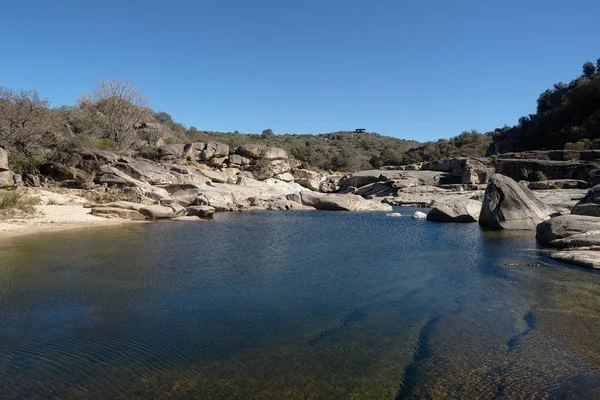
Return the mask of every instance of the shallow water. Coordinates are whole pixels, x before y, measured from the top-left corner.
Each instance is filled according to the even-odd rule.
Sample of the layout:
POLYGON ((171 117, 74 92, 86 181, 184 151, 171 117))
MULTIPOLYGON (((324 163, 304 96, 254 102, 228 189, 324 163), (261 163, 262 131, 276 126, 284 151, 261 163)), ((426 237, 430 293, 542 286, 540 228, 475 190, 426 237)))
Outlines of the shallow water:
POLYGON ((566 266, 548 259, 530 234, 483 233, 476 224, 440 224, 403 218, 389 218, 383 213, 256 212, 219 214, 214 221, 154 223, 0 240, 0 399, 156 398, 279 399, 524 398, 594 398, 600 395, 600 273, 566 266), (507 262, 539 262, 541 268, 505 266, 507 262))

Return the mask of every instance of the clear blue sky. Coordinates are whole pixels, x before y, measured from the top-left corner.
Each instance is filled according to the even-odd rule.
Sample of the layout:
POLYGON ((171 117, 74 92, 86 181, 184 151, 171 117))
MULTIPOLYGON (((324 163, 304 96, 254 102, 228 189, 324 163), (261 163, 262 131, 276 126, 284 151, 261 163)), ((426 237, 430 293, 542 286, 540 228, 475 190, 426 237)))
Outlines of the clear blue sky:
POLYGON ((277 133, 317 133, 362 127, 386 135, 423 141, 452 136, 469 129, 487 130, 517 122, 519 116, 534 112, 537 95, 557 81, 569 81, 581 72, 582 63, 600 58, 599 0, 418 0, 264 0, 130 1, 33 0, 29 1, 5 1, 0 10, 0 85, 16 88, 37 89, 42 96, 50 98, 54 106, 72 105, 80 94, 90 91, 99 78, 131 79, 149 98, 154 110, 166 111, 183 124, 209 130, 259 132, 269 127, 277 133))

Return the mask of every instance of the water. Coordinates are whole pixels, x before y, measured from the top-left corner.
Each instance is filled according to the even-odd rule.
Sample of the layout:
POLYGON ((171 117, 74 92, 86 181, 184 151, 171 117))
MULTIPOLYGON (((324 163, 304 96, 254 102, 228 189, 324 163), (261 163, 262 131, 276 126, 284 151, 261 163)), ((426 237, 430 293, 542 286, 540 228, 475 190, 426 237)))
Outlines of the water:
POLYGON ((562 265, 547 258, 530 234, 482 233, 476 224, 443 224, 387 217, 382 213, 256 212, 219 214, 214 221, 169 222, 0 239, 0 399, 149 399, 287 399, 515 398, 594 398, 600 395, 600 275, 593 271, 562 265), (539 262, 541 267, 504 266, 509 262, 539 262))

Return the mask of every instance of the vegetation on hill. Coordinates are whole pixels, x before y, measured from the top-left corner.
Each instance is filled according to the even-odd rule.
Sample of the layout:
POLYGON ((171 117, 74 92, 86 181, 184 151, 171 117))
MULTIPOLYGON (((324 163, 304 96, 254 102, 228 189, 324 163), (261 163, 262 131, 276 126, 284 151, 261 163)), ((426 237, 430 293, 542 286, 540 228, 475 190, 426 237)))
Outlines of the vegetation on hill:
POLYGON ((568 84, 561 82, 554 84, 552 88, 541 93, 537 100, 537 108, 536 113, 521 117, 513 130, 494 136, 494 142, 501 144, 500 148, 502 152, 541 149, 569 149, 573 150, 594 149, 600 149, 600 58, 595 65, 591 62, 586 62, 583 66, 581 75, 568 84))
POLYGON ((282 148, 309 167, 325 170, 348 171, 437 160, 454 157, 476 157, 488 154, 537 149, 600 149, 600 58, 596 64, 589 62, 584 63, 582 75, 568 84, 558 83, 538 96, 536 113, 520 118, 517 126, 500 128, 483 134, 473 130, 464 132, 452 138, 423 143, 384 136, 374 133, 360 133, 345 131, 317 134, 276 134, 269 128, 258 134, 244 134, 237 132, 215 132, 203 131, 193 126, 187 127, 177 122, 166 112, 152 110, 148 105, 148 99, 129 81, 100 80, 95 90, 77 100, 77 105, 51 108, 49 100, 43 98, 34 90, 18 90, 0 87, 0 145, 10 150, 12 168, 18 173, 36 173, 42 165, 49 163, 72 164, 79 149, 90 148, 113 150, 137 150, 144 154, 152 154, 157 144, 220 141, 234 148, 245 143, 258 143, 282 148))

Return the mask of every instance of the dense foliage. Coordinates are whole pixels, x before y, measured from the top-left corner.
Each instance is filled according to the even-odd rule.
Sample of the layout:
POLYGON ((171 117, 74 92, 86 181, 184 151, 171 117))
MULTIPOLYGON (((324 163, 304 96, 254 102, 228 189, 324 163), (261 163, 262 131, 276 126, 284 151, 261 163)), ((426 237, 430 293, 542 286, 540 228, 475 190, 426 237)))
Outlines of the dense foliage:
POLYGON ((595 65, 591 62, 586 62, 583 66, 581 76, 566 84, 561 82, 554 84, 552 88, 542 92, 537 100, 537 109, 535 114, 521 117, 514 130, 495 137, 495 141, 503 145, 498 147, 504 151, 518 151, 538 149, 583 149, 600 148, 600 58, 595 65))

